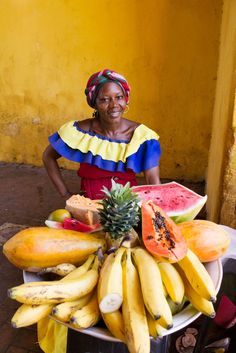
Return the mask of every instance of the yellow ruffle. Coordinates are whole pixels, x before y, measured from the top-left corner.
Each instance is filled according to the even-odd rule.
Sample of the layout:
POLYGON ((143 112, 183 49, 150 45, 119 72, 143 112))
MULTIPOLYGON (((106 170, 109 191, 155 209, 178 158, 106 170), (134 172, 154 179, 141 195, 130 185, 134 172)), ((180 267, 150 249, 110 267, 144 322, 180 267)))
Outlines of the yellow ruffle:
POLYGON ((137 152, 141 144, 149 140, 153 139, 158 140, 159 136, 152 130, 142 124, 138 126, 135 130, 132 138, 129 143, 117 142, 113 142, 103 139, 98 136, 93 136, 88 133, 77 130, 76 126, 73 126, 76 121, 70 121, 62 126, 59 130, 58 133, 61 138, 67 145, 73 149, 78 150, 83 153, 91 152, 94 156, 97 155, 101 156, 105 160, 111 160, 115 162, 121 161, 125 162, 128 157, 133 154, 137 152))

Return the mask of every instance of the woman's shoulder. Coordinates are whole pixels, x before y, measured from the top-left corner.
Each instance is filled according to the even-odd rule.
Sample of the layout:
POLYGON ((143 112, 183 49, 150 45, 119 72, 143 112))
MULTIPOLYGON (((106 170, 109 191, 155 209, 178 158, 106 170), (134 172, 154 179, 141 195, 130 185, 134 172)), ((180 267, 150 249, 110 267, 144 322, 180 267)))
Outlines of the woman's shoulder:
POLYGON ((77 127, 78 127, 83 130, 86 131, 91 131, 92 120, 94 119, 91 118, 89 118, 84 120, 78 121, 76 123, 77 127))

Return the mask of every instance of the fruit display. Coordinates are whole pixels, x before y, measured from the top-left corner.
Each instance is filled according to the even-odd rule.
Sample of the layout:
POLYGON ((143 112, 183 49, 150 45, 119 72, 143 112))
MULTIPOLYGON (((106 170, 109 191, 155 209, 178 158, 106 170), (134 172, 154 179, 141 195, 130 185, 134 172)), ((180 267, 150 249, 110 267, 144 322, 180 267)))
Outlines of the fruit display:
POLYGON ((219 225, 213 222, 205 220, 191 220, 193 221, 183 222, 178 225, 182 234, 186 241, 189 248, 197 255, 201 262, 206 262, 213 261, 224 255, 228 248, 230 243, 230 238, 227 232, 219 225))
POLYGON ((55 266, 62 263, 66 263, 79 264, 84 261, 87 257, 101 247, 105 252, 106 248, 106 242, 102 232, 90 234, 77 232, 76 231, 60 229, 53 229, 46 227, 35 227, 22 230, 15 235, 6 242, 3 247, 3 252, 10 262, 14 264, 18 268, 34 272, 38 272, 42 268, 55 266))
POLYGON ((193 191, 186 187, 176 182, 172 182, 163 184, 155 185, 142 185, 133 187, 133 191, 137 193, 142 201, 147 201, 151 200, 165 211, 169 217, 173 219, 175 223, 179 223, 190 220, 194 219, 203 207, 207 200, 207 196, 202 196, 193 191))
POLYGON ((17 328, 30 325, 49 315, 64 324, 76 329, 87 329, 91 327, 100 327, 101 322, 115 338, 125 343, 130 353, 150 353, 150 337, 157 338, 167 334, 175 324, 175 316, 180 315, 182 310, 192 305, 197 311, 214 318, 215 313, 214 304, 218 290, 207 270, 182 234, 180 226, 173 221, 160 206, 151 200, 140 203, 139 197, 128 185, 122 186, 113 181, 111 190, 104 189, 104 199, 100 201, 102 206, 97 211, 102 232, 84 233, 70 230, 38 227, 28 229, 29 239, 23 230, 14 236, 5 245, 4 253, 13 264, 20 268, 40 269, 41 281, 24 283, 9 289, 8 296, 21 304, 12 319, 12 325, 17 328), (44 277, 49 272, 54 273, 56 277, 46 281, 44 277), (33 255, 29 257, 30 250, 33 255))

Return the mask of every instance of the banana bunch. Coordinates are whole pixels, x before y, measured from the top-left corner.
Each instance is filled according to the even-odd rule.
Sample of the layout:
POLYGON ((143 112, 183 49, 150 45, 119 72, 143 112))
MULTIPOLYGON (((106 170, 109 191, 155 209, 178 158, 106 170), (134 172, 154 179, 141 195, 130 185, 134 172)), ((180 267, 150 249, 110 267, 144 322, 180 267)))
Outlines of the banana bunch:
MULTIPOLYGON (((56 281, 32 282, 23 284, 8 290, 9 297, 23 303, 17 310, 11 320, 12 326, 16 328, 32 325, 50 314, 55 315, 56 318, 64 322, 69 321, 72 312, 88 305, 92 299, 93 294, 97 285, 100 267, 100 261, 96 255, 90 255, 83 265, 76 268, 60 280, 56 281)), ((97 319, 99 321, 99 315, 97 319)))
POLYGON ((122 341, 127 343, 128 348, 131 353, 149 351, 147 337, 151 336, 155 338, 162 335, 173 326, 173 315, 181 310, 186 302, 190 302, 197 310, 210 317, 214 317, 215 313, 212 302, 216 297, 216 292, 212 280, 207 271, 196 255, 190 249, 184 258, 176 264, 172 264, 167 262, 158 262, 148 251, 141 247, 137 247, 130 249, 121 247, 114 253, 108 255, 102 267, 99 278, 98 285, 98 301, 101 315, 107 327, 114 336, 122 341))
POLYGON ((166 333, 173 325, 173 315, 183 308, 184 303, 188 301, 199 311, 211 317, 215 315, 213 303, 216 297, 216 293, 212 279, 196 255, 190 249, 183 259, 174 264, 166 262, 159 262, 145 249, 141 247, 128 248, 120 247, 117 251, 107 255, 102 265, 97 255, 90 255, 85 263, 68 274, 59 281, 27 283, 10 289, 8 293, 11 298, 23 303, 12 318, 12 326, 19 327, 30 325, 50 314, 60 321, 70 323, 72 327, 83 329, 93 326, 102 318, 111 334, 126 344, 130 353, 150 353, 150 335, 155 339, 166 333))

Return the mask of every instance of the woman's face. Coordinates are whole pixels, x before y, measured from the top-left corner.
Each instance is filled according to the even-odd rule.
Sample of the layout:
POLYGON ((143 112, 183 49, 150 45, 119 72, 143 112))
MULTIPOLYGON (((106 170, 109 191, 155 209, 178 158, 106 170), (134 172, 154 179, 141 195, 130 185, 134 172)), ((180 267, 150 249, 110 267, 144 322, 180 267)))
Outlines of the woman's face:
POLYGON ((96 103, 95 108, 97 109, 100 118, 108 120, 109 118, 109 121, 121 118, 125 109, 126 105, 127 105, 124 93, 121 87, 115 83, 112 82, 108 82, 103 85, 99 91, 96 99, 96 103))

